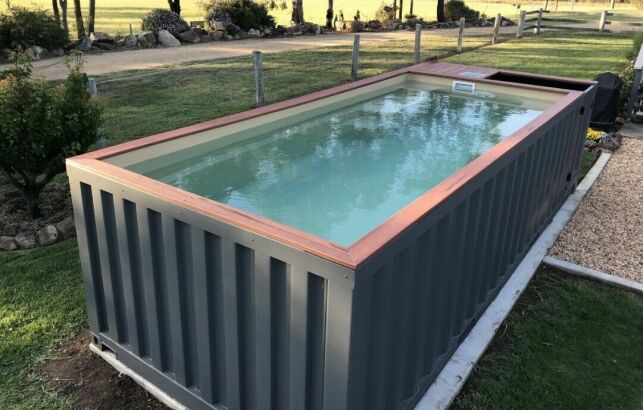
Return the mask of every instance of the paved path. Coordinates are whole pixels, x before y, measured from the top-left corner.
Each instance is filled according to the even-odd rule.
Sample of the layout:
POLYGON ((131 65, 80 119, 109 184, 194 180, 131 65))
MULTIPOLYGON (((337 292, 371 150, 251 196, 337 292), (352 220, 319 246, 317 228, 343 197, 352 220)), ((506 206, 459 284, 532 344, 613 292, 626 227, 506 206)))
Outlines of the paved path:
MULTIPOLYGON (((320 36, 307 36, 272 39, 258 39, 223 42, 210 42, 173 48, 159 48, 96 54, 88 54, 86 58, 85 71, 91 75, 98 75, 136 69, 150 69, 173 64, 222 58, 227 58, 251 54, 254 49, 267 53, 342 45, 351 45, 353 41, 353 35, 349 33, 334 33, 320 36)), ((50 80, 56 80, 65 78, 67 74, 67 69, 62 63, 62 58, 53 58, 34 62, 34 76, 43 76, 50 80)), ((403 39, 411 39, 415 36, 413 31, 398 31, 394 32, 360 33, 362 43, 375 43, 403 39)), ((426 42, 432 36, 456 36, 457 29, 423 31, 423 38, 426 42)), ((465 35, 479 35, 483 34, 491 36, 492 28, 467 28, 465 35)), ((502 33, 515 33, 516 27, 507 27, 502 29, 502 33)))
MULTIPOLYGON (((569 262, 643 283, 643 140, 624 138, 622 147, 613 155, 593 187, 552 248, 549 255, 569 262)), ((640 133, 643 125, 638 125, 640 133)))

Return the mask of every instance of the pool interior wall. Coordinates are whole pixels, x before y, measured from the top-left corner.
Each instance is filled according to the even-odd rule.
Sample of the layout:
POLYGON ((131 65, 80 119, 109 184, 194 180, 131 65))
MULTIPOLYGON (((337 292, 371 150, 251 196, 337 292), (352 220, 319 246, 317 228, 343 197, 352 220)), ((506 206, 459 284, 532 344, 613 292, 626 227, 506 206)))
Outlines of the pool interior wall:
MULTIPOLYGON (((459 73, 466 71, 491 76, 498 70, 438 63, 426 63, 234 116, 74 158, 67 161, 93 345, 114 352, 118 360, 188 408, 215 410, 274 409, 375 410, 412 408, 475 321, 493 299, 536 238, 575 187, 595 87, 587 81, 585 92, 524 87, 519 92, 541 96, 554 104, 538 118, 414 202, 382 226, 347 250, 231 209, 119 167, 129 165, 257 125, 385 86, 401 84, 418 72, 467 79, 459 73)), ((480 82, 481 87, 498 87, 492 93, 509 87, 480 82)), ((569 81, 577 90, 581 82, 556 78, 559 83, 569 81)))

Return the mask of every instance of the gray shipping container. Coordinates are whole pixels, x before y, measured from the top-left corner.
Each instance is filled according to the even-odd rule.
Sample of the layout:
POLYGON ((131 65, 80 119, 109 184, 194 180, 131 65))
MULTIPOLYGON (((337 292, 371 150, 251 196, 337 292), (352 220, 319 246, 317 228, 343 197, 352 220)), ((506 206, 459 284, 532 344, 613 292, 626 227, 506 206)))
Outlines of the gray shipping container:
MULTIPOLYGON (((420 217, 355 266, 346 265, 237 224, 200 212, 190 197, 181 202, 161 194, 143 180, 119 175, 98 166, 101 158, 112 154, 104 150, 67 161, 68 165, 93 345, 114 353, 119 361, 184 405, 196 409, 377 409, 412 408, 491 301, 575 186, 594 92, 592 83, 487 70, 482 82, 582 90, 543 124, 525 131, 524 138, 420 217)), ((331 90, 331 95, 405 73, 430 73, 457 78, 463 66, 422 64, 331 90)), ((266 107, 251 115, 261 115, 277 108, 266 107)))

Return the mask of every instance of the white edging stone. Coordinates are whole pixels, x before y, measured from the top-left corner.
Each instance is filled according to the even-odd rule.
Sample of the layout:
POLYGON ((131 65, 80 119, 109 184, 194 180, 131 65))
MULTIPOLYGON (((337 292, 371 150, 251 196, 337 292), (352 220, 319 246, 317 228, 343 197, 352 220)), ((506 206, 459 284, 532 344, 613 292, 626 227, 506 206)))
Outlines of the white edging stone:
POLYGON ((496 297, 477 322, 474 327, 460 345, 415 408, 417 410, 432 410, 448 408, 462 388, 474 366, 479 360, 492 340, 498 328, 508 315, 558 236, 570 219, 583 199, 602 171, 612 154, 603 152, 572 195, 566 200, 551 222, 539 237, 496 297))
POLYGON ((547 256, 543 259, 543 263, 549 266, 565 272, 571 274, 602 282, 608 285, 643 294, 643 284, 638 282, 606 273, 569 262, 547 256))
POLYGON ((156 386, 148 381, 133 370, 117 359, 113 353, 106 351, 102 351, 90 342, 89 349, 98 355, 116 369, 120 373, 125 375, 131 378, 148 392, 168 407, 174 410, 188 410, 188 408, 178 402, 156 386))

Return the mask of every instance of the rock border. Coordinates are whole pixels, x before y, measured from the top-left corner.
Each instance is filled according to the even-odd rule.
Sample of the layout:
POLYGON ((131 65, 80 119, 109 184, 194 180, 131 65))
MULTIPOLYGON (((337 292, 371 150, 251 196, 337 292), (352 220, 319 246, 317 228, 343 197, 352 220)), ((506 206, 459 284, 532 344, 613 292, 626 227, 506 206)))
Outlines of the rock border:
POLYGON ((14 237, 10 236, 0 236, 0 251, 12 251, 32 249, 38 247, 42 247, 51 245, 62 240, 68 239, 76 236, 75 225, 73 216, 69 216, 54 224, 50 224, 40 228, 35 232, 28 231, 22 232, 14 237))

